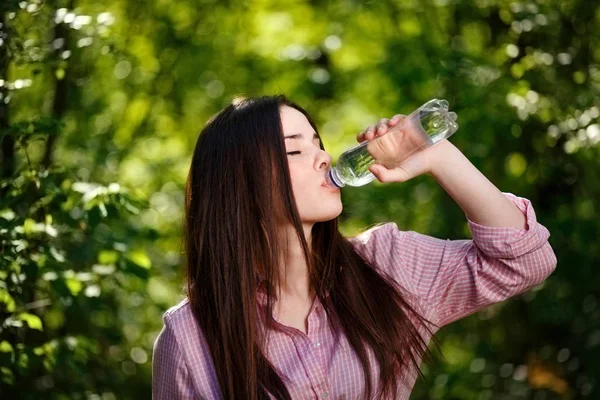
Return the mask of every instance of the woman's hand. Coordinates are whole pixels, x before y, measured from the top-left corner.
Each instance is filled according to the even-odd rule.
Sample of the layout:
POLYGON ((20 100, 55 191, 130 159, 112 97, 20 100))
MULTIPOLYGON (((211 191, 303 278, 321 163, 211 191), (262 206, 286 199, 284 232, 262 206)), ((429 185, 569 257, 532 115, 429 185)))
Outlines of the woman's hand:
POLYGON ((409 125, 405 129, 393 131, 389 136, 384 134, 405 119, 404 115, 397 114, 390 119, 382 118, 378 124, 371 125, 357 136, 357 141, 362 142, 366 140, 370 141, 367 147, 369 152, 377 161, 368 168, 380 182, 386 183, 395 182, 405 182, 412 178, 425 173, 430 174, 435 151, 447 141, 445 140, 433 146, 422 148, 424 137, 412 134, 409 125), (407 158, 399 164, 398 162, 408 154, 407 158))

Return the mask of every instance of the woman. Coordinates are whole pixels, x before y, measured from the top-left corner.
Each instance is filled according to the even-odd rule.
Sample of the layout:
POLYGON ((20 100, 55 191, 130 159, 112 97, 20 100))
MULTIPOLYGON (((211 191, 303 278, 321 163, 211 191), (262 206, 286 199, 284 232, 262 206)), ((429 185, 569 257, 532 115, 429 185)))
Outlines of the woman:
MULTIPOLYGON (((153 364, 153 395, 155 399, 291 399, 407 399, 420 371, 419 362, 432 360, 427 345, 437 329, 484 307, 516 295, 542 282, 556 267, 556 258, 548 241, 549 231, 538 223, 530 201, 498 190, 448 140, 417 153, 396 169, 374 164, 370 168, 380 182, 402 182, 425 173, 432 175, 465 212, 474 240, 444 240, 400 229, 393 223, 380 224, 353 238, 344 238, 338 230, 338 217, 342 210, 340 191, 326 185, 325 177, 332 159, 324 149, 314 122, 302 108, 281 96, 236 99, 203 127, 196 146, 187 183, 185 226, 185 251, 187 266, 187 298, 164 314, 164 327, 155 342, 153 364)), ((358 135, 358 141, 375 139, 403 118, 397 115, 358 135)), ((398 151, 396 141, 383 135, 374 155, 378 163, 386 153, 398 151)))

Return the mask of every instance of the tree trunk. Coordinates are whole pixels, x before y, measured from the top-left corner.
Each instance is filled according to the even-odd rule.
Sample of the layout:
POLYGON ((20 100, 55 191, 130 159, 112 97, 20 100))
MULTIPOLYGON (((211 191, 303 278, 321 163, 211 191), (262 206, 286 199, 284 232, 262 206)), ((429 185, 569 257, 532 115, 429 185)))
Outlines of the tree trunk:
POLYGON ((0 48, 0 79, 5 80, 4 84, 0 88, 0 127, 1 149, 0 179, 4 179, 13 175, 15 167, 15 145, 14 136, 5 134, 9 126, 9 105, 6 99, 9 94, 7 87, 9 58, 8 50, 9 32, 6 25, 8 11, 7 6, 0 5, 0 37, 4 40, 0 48))
MULTIPOLYGON (((68 102, 69 69, 67 66, 64 76, 60 79, 56 78, 55 93, 54 93, 52 117, 57 121, 61 120, 67 110, 68 102)), ((54 40, 59 39, 64 40, 64 47, 54 50, 53 58, 58 61, 62 52, 68 50, 69 42, 69 29, 64 23, 55 25, 54 30, 54 40)), ((42 163, 43 167, 47 168, 53 163, 53 154, 56 142, 58 138, 58 132, 48 137, 42 163)), ((74 5, 74 1, 73 0, 67 5, 68 9, 73 9, 74 5)))

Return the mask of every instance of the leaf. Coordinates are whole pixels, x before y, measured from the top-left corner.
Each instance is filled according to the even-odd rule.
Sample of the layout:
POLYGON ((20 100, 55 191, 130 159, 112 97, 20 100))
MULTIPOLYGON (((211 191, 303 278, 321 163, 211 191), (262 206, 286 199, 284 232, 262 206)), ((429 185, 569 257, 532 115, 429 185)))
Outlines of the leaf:
POLYGON ((18 355, 17 364, 18 368, 21 374, 26 374, 29 366, 29 355, 26 353, 21 353, 18 355))
POLYGON ((40 231, 40 226, 41 224, 36 223, 36 221, 32 219, 28 218, 24 221, 23 228, 23 232, 28 235, 35 233, 40 231))
POLYGON ((0 218, 2 218, 9 221, 15 218, 16 214, 10 209, 4 209, 0 211, 0 218))
POLYGON ((100 286, 96 285, 90 285, 85 289, 85 293, 84 291, 86 297, 99 297, 101 293, 101 289, 100 286))
POLYGON ((4 303, 5 304, 4 308, 9 312, 14 312, 16 307, 15 301, 14 300, 10 294, 5 290, 1 288, 0 289, 0 303, 4 303))
POLYGON ((108 213, 104 202, 100 202, 98 205, 98 208, 102 217, 102 218, 106 218, 108 215, 108 213))
POLYGON ((14 349, 12 345, 7 341, 3 341, 1 342, 0 343, 0 352, 5 353, 10 353, 14 352, 14 349))
POLYGON ((47 224, 43 226, 45 226, 45 231, 48 235, 52 237, 56 237, 58 236, 58 232, 56 228, 51 225, 47 224))
POLYGON ((114 264, 118 261, 119 257, 119 253, 117 251, 111 250, 103 250, 98 253, 98 260, 99 264, 104 265, 109 265, 114 264))
POLYGON ((41 319, 36 315, 28 313, 21 313, 16 317, 19 319, 25 322, 26 322, 30 329, 35 329, 43 332, 43 328, 41 319))
POLYGON ((76 279, 73 278, 69 278, 65 280, 65 283, 72 295, 77 296, 81 291, 83 287, 82 283, 76 279))
POLYGON ((84 194, 96 189, 98 185, 86 182, 74 182, 71 186, 72 190, 84 194))
MULTIPOLYGON (((89 202, 99 196, 104 195, 108 193, 108 189, 106 187, 96 183, 82 182, 74 182, 72 185, 72 190, 83 194, 82 201, 85 203, 91 203, 89 202)), ((91 205, 86 204, 86 208, 91 205)))
POLYGON ((126 256, 127 258, 135 264, 145 269, 150 269, 151 265, 151 261, 146 252, 145 252, 141 250, 136 250, 129 252, 126 256))
POLYGON ((57 273, 54 271, 47 271, 49 272, 45 272, 42 276, 42 279, 46 281, 53 281, 57 279, 58 277, 57 273))
POLYGON ((115 265, 108 265, 96 264, 92 266, 92 271, 98 274, 99 275, 108 275, 112 274, 115 270, 115 265))
POLYGON ((121 189, 120 185, 117 183, 110 183, 108 186, 108 193, 118 193, 121 189))
POLYGON ((124 202, 124 207, 131 213, 135 215, 138 215, 140 212, 140 210, 132 204, 129 202, 124 202))
POLYGON ((131 260, 129 258, 121 260, 120 267, 123 271, 131 273, 140 278, 144 279, 144 280, 148 279, 149 275, 149 269, 142 267, 136 263, 131 260))
POLYGON ((13 385, 14 383, 14 375, 12 371, 9 368, 5 367, 0 367, 0 370, 2 382, 8 385, 13 385))
POLYGON ((65 262, 65 257, 63 253, 59 250, 54 247, 50 247, 49 251, 50 253, 57 262, 61 263, 65 262))

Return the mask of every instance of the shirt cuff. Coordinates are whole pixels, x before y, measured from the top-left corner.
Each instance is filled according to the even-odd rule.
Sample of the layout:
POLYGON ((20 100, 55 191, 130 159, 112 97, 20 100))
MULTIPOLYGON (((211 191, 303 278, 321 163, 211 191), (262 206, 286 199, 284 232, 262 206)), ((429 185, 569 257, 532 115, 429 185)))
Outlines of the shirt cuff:
POLYGON ((474 222, 467 217, 468 222, 468 226, 472 234, 474 243, 482 252, 491 257, 496 258, 516 258, 528 253, 536 250, 545 244, 550 236, 550 233, 547 228, 537 222, 536 215, 530 200, 507 193, 502 192, 506 197, 513 202, 526 217, 527 225, 525 229, 513 227, 494 227, 482 225, 474 222))

